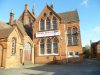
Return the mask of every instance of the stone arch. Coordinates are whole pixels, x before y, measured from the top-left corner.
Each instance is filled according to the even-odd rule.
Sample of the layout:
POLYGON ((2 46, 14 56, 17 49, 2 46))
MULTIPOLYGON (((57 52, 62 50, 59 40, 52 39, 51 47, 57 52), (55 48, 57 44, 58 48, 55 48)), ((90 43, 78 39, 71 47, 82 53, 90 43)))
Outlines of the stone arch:
POLYGON ((24 49, 24 57, 25 61, 31 61, 31 58, 32 46, 28 41, 26 44, 25 42, 24 49))

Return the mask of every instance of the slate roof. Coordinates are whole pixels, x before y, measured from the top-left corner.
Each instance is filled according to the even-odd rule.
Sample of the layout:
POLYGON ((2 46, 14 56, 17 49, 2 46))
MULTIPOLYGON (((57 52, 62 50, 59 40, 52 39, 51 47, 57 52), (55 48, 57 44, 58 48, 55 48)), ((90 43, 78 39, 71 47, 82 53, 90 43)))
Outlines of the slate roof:
POLYGON ((0 30, 5 29, 11 27, 10 25, 9 27, 9 25, 5 23, 0 21, 0 30))
POLYGON ((62 19, 63 21, 68 22, 79 21, 79 18, 77 10, 73 11, 71 11, 62 13, 58 13, 58 14, 62 19))
POLYGON ((22 34, 23 36, 27 36, 27 34, 24 27, 23 23, 19 22, 21 21, 16 21, 16 25, 19 30, 22 34))
MULTIPOLYGON (((36 20, 36 16, 32 14, 28 9, 27 11, 31 16, 33 18, 36 20)), ((19 16, 18 20, 24 15, 25 11, 26 10, 24 10, 20 17, 19 16)))
POLYGON ((100 44, 100 40, 97 42, 93 42, 91 45, 92 48, 97 46, 98 44, 99 42, 100 44))
POLYGON ((7 38, 8 38, 12 31, 13 31, 15 27, 12 27, 0 21, 0 39, 7 38))

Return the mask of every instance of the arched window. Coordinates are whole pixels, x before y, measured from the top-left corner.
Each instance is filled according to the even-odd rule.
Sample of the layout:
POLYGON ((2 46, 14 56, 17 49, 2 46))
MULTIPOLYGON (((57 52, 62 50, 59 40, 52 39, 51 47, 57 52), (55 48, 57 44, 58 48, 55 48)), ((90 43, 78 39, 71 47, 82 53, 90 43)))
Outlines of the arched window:
POLYGON ((12 54, 13 56, 16 52, 16 39, 14 38, 12 38, 12 54))
POLYGON ((46 23, 46 30, 50 30, 50 20, 51 19, 47 18, 46 23))
POLYGON ((77 31, 77 28, 73 28, 73 33, 74 35, 77 31))
POLYGON ((45 20, 41 19, 40 24, 40 31, 43 31, 44 29, 44 21, 45 20))
POLYGON ((73 45, 77 45, 78 44, 77 35, 73 35, 73 45))
POLYGON ((55 17, 53 17, 52 24, 53 29, 57 29, 57 21, 55 17))
POLYGON ((45 42, 43 38, 40 42, 40 54, 44 54, 44 50, 45 42))
POLYGON ((54 39, 53 42, 53 51, 54 53, 58 53, 58 44, 57 39, 54 39))
POLYGON ((68 35, 68 45, 72 45, 72 39, 71 35, 68 35))
POLYGON ((67 33, 70 34, 71 34, 71 28, 68 28, 67 33))
POLYGON ((24 50, 26 50, 31 51, 32 49, 32 47, 30 43, 26 43, 24 46, 24 50))
POLYGON ((50 39, 47 39, 46 47, 47 51, 47 54, 50 54, 51 52, 51 43, 50 39))

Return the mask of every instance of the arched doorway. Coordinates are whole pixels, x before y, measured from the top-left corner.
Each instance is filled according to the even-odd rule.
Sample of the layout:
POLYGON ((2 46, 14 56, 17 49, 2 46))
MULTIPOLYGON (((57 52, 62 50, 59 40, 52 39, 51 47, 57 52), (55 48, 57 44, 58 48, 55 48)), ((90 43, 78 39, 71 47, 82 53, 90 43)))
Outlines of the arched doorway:
POLYGON ((3 53, 3 49, 1 45, 0 46, 0 67, 2 67, 2 63, 3 59, 2 60, 3 53))
POLYGON ((27 63, 27 61, 31 61, 31 54, 32 48, 30 43, 26 43, 24 46, 24 59, 27 63))

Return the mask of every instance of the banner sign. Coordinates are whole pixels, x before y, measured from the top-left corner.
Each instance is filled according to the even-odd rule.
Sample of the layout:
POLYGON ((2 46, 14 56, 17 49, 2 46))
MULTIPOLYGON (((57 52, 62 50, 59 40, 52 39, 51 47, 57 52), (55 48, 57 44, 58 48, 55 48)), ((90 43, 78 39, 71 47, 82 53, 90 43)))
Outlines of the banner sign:
POLYGON ((36 33, 36 37, 42 37, 55 36, 60 35, 60 31, 58 30, 52 30, 54 31, 50 31, 38 32, 36 33))

